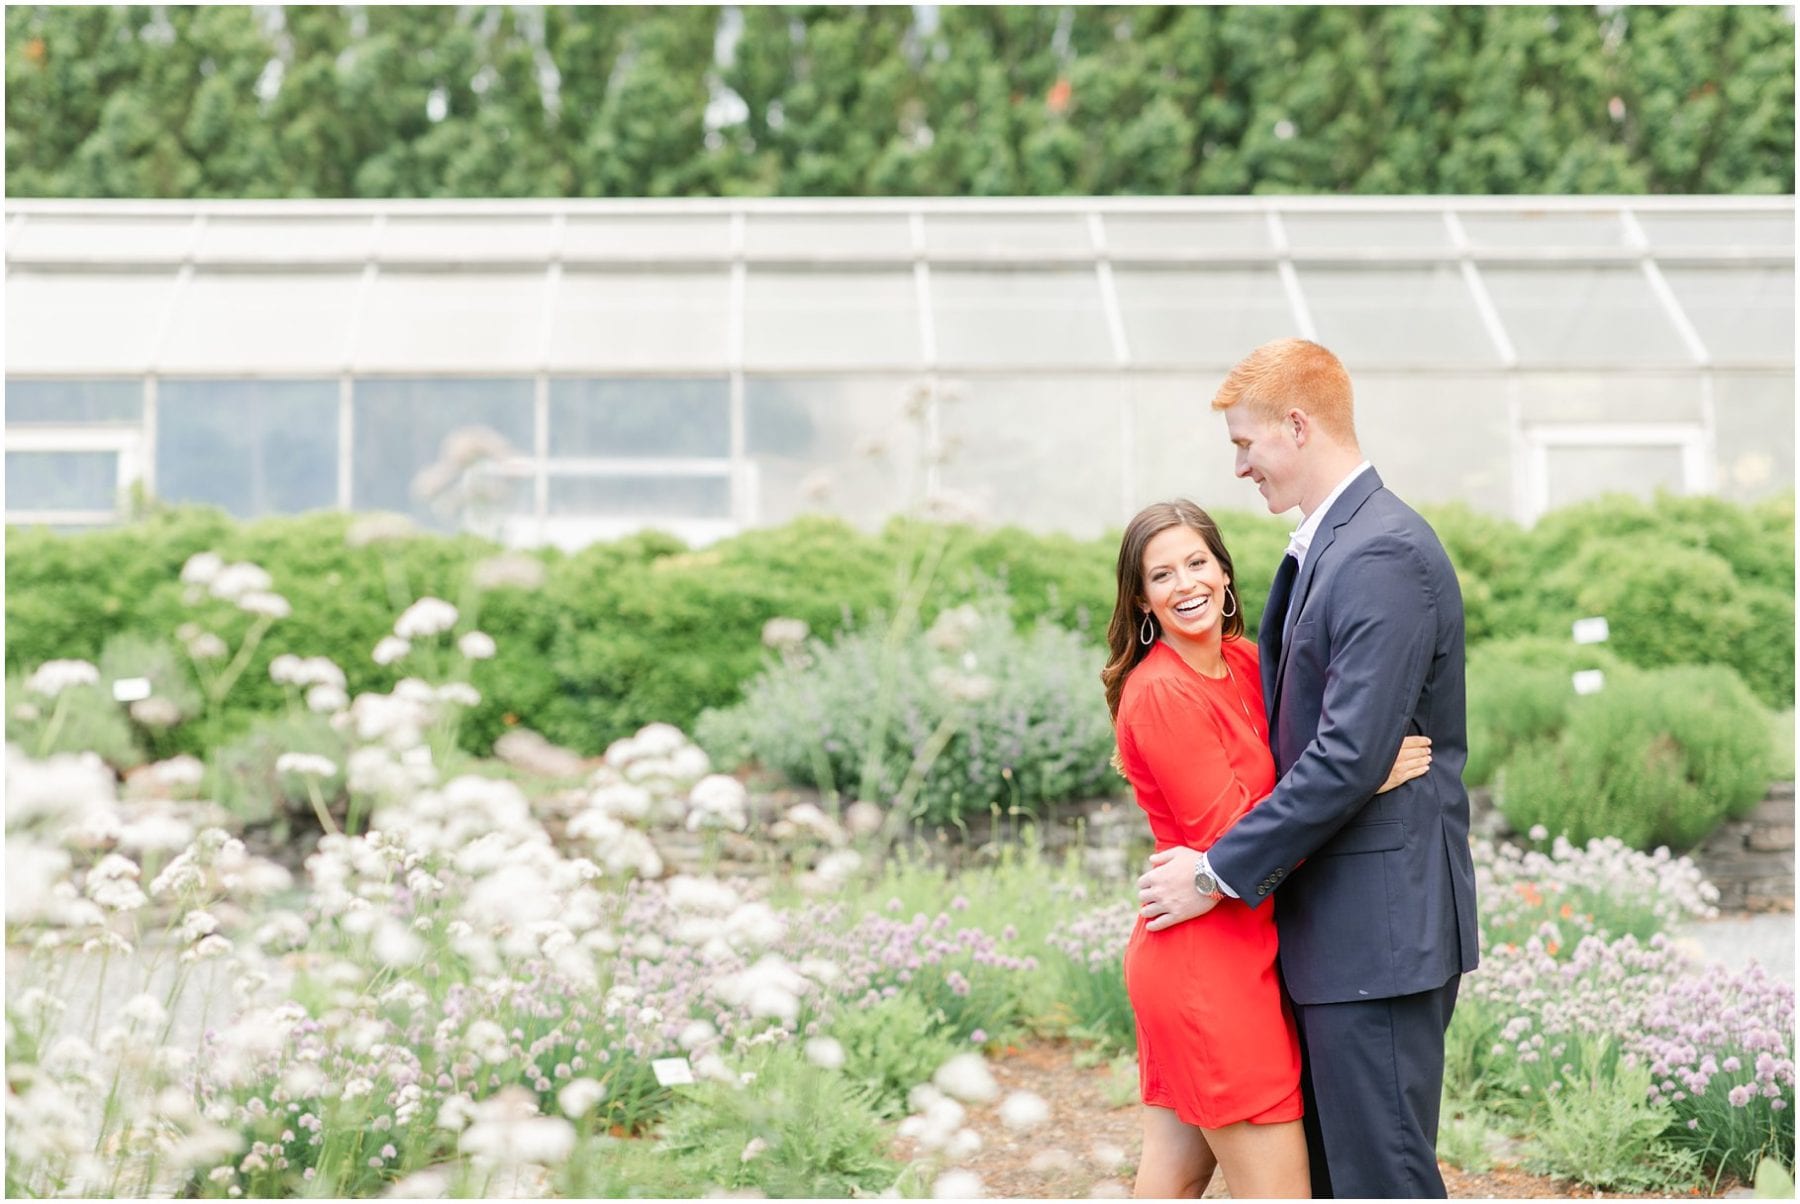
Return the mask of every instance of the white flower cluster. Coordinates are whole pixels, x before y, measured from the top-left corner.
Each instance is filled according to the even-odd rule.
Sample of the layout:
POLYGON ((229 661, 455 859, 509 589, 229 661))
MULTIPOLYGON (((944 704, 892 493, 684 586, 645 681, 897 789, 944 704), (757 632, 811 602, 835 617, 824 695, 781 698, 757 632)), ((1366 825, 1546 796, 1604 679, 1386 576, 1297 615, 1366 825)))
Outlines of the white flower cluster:
POLYGON ((88 661, 73 659, 59 659, 46 662, 37 668, 26 680, 25 686, 28 691, 47 697, 56 697, 68 688, 99 683, 98 669, 88 661))
POLYGON ((963 604, 940 612, 932 626, 926 633, 925 640, 930 647, 943 652, 960 652, 966 648, 971 638, 982 627, 983 619, 981 611, 972 604, 963 604))
POLYGON ((786 617, 774 617, 765 622, 762 631, 762 644, 779 652, 797 651, 802 648, 810 635, 810 627, 804 620, 786 617))
POLYGON ((362 547, 380 543, 404 540, 416 537, 420 532, 411 519, 399 514, 377 512, 359 516, 348 525, 345 537, 346 543, 352 547, 362 547))
POLYGON ((737 779, 711 772, 710 759, 675 726, 658 723, 646 726, 633 736, 616 741, 606 750, 605 763, 591 775, 585 808, 572 818, 568 831, 573 838, 591 841, 609 866, 630 863, 649 843, 634 841, 631 824, 684 826, 690 831, 718 828, 743 831, 749 822, 747 793, 737 779), (622 842, 632 853, 622 856, 613 850, 622 842))
POLYGON ((328 758, 320 755, 297 752, 288 752, 279 755, 276 761, 275 769, 278 774, 292 774, 304 777, 327 779, 336 775, 339 767, 328 758))
POLYGON ((281 654, 272 659, 269 670, 271 679, 276 683, 305 687, 324 685, 343 690, 346 685, 346 678, 341 668, 329 658, 320 656, 303 658, 292 654, 281 654))
POLYGON ((536 557, 523 552, 511 551, 479 561, 473 568, 472 579, 478 589, 486 590, 504 588, 535 590, 543 585, 546 575, 544 563, 536 557))
MULTIPOLYGON (((669 930, 670 939, 679 944, 697 947, 704 962, 721 963, 738 953, 751 954, 772 947, 787 936, 787 918, 762 901, 745 901, 736 889, 716 879, 677 875, 666 881, 667 903, 678 918, 669 930)), ((813 977, 810 967, 799 967, 799 973, 813 977)))
POLYGON ((775 954, 768 954, 743 971, 718 977, 711 985, 711 991, 717 998, 733 1007, 745 1009, 752 1017, 773 1019, 786 1023, 795 1021, 799 1013, 802 999, 816 989, 815 984, 775 954))
POLYGON ((433 637, 452 630, 460 617, 457 608, 448 602, 432 596, 426 596, 417 600, 396 620, 393 631, 396 637, 408 641, 433 637))
POLYGON ((982 1145, 979 1134, 964 1125, 967 1114, 963 1104, 929 1084, 920 1084, 912 1089, 907 1098, 913 1113, 900 1122, 897 1132, 901 1138, 916 1141, 922 1150, 940 1154, 950 1162, 958 1162, 979 1151, 982 1145))
POLYGON ((227 563, 214 552, 195 553, 183 566, 179 579, 191 587, 190 597, 198 599, 201 588, 213 597, 226 601, 248 613, 273 619, 286 618, 291 612, 291 606, 284 597, 273 591, 273 581, 268 572, 256 564, 247 562, 227 563))

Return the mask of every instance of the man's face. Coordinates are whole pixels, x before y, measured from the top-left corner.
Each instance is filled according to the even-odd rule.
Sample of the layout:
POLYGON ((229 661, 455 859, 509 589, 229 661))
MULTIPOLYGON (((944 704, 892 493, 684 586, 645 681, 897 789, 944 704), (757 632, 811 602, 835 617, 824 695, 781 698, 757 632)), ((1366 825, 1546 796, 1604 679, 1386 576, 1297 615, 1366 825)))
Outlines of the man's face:
POLYGON ((1236 449, 1235 475, 1256 482, 1271 513, 1280 514, 1299 505, 1301 501, 1301 466, 1294 424, 1285 418, 1269 421, 1254 415, 1246 404, 1238 404, 1224 410, 1230 439, 1236 449))

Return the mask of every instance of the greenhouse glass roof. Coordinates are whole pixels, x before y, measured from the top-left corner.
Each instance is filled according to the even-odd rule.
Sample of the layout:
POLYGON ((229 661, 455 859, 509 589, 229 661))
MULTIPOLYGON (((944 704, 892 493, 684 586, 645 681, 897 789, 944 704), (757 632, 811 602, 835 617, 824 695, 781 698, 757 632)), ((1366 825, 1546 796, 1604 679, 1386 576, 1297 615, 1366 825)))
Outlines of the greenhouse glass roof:
POLYGON ((128 475, 171 497, 193 492, 173 438, 249 456, 258 435, 212 429, 248 414, 269 439, 296 426, 314 432, 312 470, 199 493, 242 514, 329 505, 426 511, 404 486, 450 431, 468 423, 496 429, 517 449, 506 537, 574 542, 646 522, 670 522, 698 539, 784 517, 809 504, 789 477, 844 470, 852 446, 891 438, 897 397, 913 386, 964 399, 950 418, 931 400, 917 472, 889 463, 886 486, 842 489, 828 507, 867 521, 901 508, 895 497, 961 479, 1000 519, 1074 530, 1116 525, 1139 504, 1175 489, 1242 506, 1212 439, 1190 438, 1220 373, 1259 342, 1296 333, 1330 345, 1357 379, 1363 431, 1422 500, 1462 500, 1521 518, 1609 485, 1746 494, 1792 487, 1793 198, 1416 198, 1273 197, 880 200, 8 202, 6 233, 8 467, 45 489, 7 487, 9 521, 104 522, 108 488, 128 475), (1462 448, 1406 470, 1399 441, 1439 429, 1462 448), (1789 447, 1736 449, 1731 440, 1781 409, 1789 447), (1202 472, 1167 459, 1173 446, 1207 457, 1202 472), (1066 498, 1042 484, 1080 480, 1066 498))

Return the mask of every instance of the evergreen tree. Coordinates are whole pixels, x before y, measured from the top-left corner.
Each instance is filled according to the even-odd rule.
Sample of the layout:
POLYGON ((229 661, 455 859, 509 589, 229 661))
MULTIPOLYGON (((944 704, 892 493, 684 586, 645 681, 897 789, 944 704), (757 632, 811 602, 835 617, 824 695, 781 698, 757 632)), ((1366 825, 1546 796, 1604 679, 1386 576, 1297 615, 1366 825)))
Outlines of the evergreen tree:
POLYGON ((6 161, 10 196, 291 196, 1243 194, 1248 193, 1792 192, 1794 177, 1793 16, 1782 6, 1598 7, 942 6, 932 29, 912 7, 743 6, 735 53, 715 65, 718 7, 293 6, 13 6, 6 11, 6 161))

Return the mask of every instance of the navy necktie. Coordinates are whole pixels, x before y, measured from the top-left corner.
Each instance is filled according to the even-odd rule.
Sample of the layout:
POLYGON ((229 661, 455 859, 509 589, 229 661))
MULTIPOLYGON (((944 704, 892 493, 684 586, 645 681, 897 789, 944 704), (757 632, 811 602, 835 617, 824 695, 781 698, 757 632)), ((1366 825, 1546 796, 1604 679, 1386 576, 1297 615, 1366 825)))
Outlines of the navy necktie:
POLYGON ((1262 623, 1264 642, 1268 644, 1273 654, 1271 660, 1278 663, 1286 629, 1286 621, 1292 593, 1300 564, 1296 557, 1284 554, 1273 583, 1262 623))

